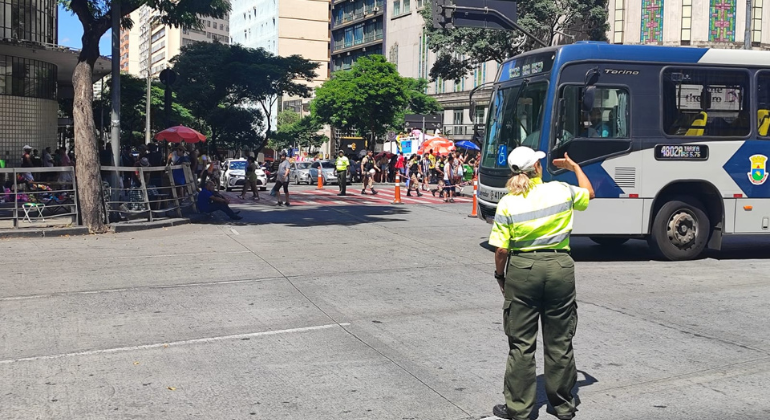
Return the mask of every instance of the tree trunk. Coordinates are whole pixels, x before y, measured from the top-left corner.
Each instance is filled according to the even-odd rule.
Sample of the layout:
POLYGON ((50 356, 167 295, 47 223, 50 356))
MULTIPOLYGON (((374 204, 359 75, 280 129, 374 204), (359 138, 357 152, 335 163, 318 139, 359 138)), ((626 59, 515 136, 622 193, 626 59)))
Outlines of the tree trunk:
MULTIPOLYGON (((100 164, 94 124, 92 104, 93 100, 93 64, 97 58, 85 59, 86 45, 73 72, 74 99, 73 114, 74 125, 77 185, 80 204, 80 209, 83 225, 87 227, 91 233, 103 233, 107 231, 101 187, 100 164)), ((98 58, 98 49, 96 54, 98 58)))

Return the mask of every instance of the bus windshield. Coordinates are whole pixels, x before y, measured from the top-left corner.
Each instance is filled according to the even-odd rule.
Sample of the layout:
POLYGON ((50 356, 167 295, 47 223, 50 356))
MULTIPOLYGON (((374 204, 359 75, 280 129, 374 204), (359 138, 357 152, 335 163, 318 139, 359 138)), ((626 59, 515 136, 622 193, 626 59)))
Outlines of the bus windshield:
POLYGON ((525 79, 521 84, 496 90, 492 99, 481 166, 485 168, 500 169, 507 168, 507 154, 516 147, 523 145, 538 150, 545 101, 548 86, 547 82, 527 83, 525 79))

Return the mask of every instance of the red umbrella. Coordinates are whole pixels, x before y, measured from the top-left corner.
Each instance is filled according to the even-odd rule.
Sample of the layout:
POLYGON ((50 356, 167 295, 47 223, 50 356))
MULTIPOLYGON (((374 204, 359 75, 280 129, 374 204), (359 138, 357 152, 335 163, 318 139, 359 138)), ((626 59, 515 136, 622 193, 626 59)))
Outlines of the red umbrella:
POLYGON ((450 140, 443 138, 437 137, 423 142, 419 149, 417 153, 421 155, 428 151, 432 149, 434 154, 445 155, 452 151, 456 150, 455 149, 454 143, 450 140))
POLYGON ((195 130, 181 125, 166 129, 156 134, 154 138, 157 140, 165 140, 174 143, 179 143, 183 141, 187 143, 196 143, 202 141, 206 142, 206 136, 195 130))

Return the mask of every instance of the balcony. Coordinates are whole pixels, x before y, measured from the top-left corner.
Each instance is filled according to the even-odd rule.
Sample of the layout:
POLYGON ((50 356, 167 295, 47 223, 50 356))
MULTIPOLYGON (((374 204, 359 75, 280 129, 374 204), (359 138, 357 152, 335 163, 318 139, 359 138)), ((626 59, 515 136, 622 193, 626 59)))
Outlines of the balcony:
MULTIPOLYGON (((474 132, 474 124, 445 124, 443 128, 443 133, 451 138, 465 139, 469 139, 473 136, 474 132)), ((479 125, 480 130, 483 130, 483 124, 479 125)))

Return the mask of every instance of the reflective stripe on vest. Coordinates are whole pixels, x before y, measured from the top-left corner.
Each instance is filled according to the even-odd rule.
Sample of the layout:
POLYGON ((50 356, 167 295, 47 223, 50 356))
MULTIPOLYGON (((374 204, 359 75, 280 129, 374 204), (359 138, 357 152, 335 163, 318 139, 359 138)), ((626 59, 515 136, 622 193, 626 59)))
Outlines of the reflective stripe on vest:
POLYGON ((507 194, 498 204, 493 226, 489 241, 490 245, 520 251, 529 251, 551 249, 569 250, 569 237, 572 230, 573 218, 573 210, 584 210, 587 206, 589 197, 587 190, 559 182, 543 183, 539 178, 532 181, 533 185, 529 192, 524 195, 507 194))

